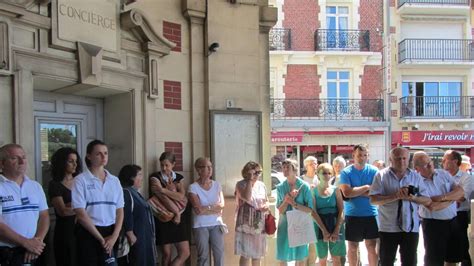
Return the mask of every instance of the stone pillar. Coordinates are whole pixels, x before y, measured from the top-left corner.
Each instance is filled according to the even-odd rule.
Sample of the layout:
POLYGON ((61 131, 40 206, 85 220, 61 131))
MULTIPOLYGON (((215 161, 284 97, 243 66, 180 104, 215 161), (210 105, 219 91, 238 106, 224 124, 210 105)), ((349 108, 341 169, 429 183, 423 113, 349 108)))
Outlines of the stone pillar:
POLYGON ((20 69, 14 73, 13 96, 12 98, 13 102, 13 127, 14 131, 13 136, 13 142, 22 145, 26 152, 28 161, 30 165, 27 175, 34 180, 35 177, 34 168, 35 160, 35 149, 34 145, 35 141, 35 134, 33 102, 34 98, 33 87, 33 76, 31 71, 27 70, 22 70, 20 69))
POLYGON ((204 21, 206 17, 206 5, 205 1, 182 0, 182 8, 184 16, 189 20, 189 34, 190 84, 189 88, 191 93, 191 119, 190 119, 192 134, 191 132, 192 162, 199 157, 204 156, 210 156, 208 141, 209 141, 209 103, 208 105, 209 91, 208 82, 205 78, 207 71, 205 59, 207 55, 205 44, 205 38, 204 21))
MULTIPOLYGON (((270 112, 270 78, 269 73, 270 69, 269 58, 269 31, 277 21, 277 8, 272 7, 268 7, 266 1, 262 1, 259 12, 259 34, 260 74, 260 102, 262 113, 262 169, 271 169, 271 135, 270 112)), ((276 260, 274 255, 276 251, 276 238, 272 237, 267 237, 267 254, 272 254, 269 256, 265 256, 262 260, 262 265, 275 265, 278 263, 276 260)), ((263 179, 269 193, 271 190, 271 171, 264 171, 263 179)), ((272 211, 275 215, 276 211, 274 204, 274 199, 270 199, 272 211)))

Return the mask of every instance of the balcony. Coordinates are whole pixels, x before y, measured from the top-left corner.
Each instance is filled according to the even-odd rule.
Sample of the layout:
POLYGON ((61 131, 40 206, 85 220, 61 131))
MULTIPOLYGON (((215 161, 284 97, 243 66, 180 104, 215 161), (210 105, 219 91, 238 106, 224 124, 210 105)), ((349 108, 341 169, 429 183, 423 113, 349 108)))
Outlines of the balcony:
POLYGON ((398 62, 401 64, 425 64, 434 65, 438 64, 461 65, 470 65, 474 64, 474 45, 472 40, 460 39, 405 39, 399 43, 398 49, 398 62))
POLYGON ((311 120, 334 121, 345 120, 368 121, 384 121, 384 112, 383 99, 296 99, 270 98, 271 114, 271 120, 311 120))
POLYGON ((470 14, 470 0, 398 0, 398 11, 400 15, 461 15, 466 16, 470 14))
POLYGON ((474 97, 470 96, 408 96, 400 98, 401 107, 400 105, 400 117, 407 119, 474 119, 474 97))
POLYGON ((315 50, 318 51, 370 51, 370 34, 368 30, 344 30, 322 29, 318 29, 315 33, 315 50))
POLYGON ((270 51, 280 50, 281 51, 287 50, 291 50, 291 29, 279 28, 274 28, 270 30, 269 35, 269 47, 270 51))

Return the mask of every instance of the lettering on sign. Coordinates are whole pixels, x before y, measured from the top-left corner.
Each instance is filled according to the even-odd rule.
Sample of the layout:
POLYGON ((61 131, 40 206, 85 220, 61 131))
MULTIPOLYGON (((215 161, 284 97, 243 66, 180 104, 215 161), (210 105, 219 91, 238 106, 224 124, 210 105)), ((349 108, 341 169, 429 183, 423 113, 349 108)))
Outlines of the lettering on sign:
POLYGON ((470 141, 474 140, 474 134, 467 134, 463 133, 459 134, 446 134, 440 133, 436 134, 430 133, 424 133, 424 136, 422 142, 429 141, 463 141, 470 140, 470 141))
POLYGON ((62 16, 66 16, 72 19, 87 23, 101 27, 105 29, 115 30, 116 25, 115 19, 108 17, 104 17, 100 14, 98 14, 90 10, 85 10, 66 5, 67 4, 59 4, 59 12, 62 16))
POLYGON ((117 2, 113 0, 57 0, 57 8, 58 38, 60 39, 74 42, 78 41, 87 43, 102 47, 106 50, 111 51, 117 51, 118 21, 117 2))
POLYGON ((302 136, 287 136, 283 137, 283 136, 281 137, 272 137, 271 140, 273 142, 301 142, 302 140, 302 136))
POLYGON ((470 130, 463 131, 412 131, 392 132, 392 140, 394 145, 398 143, 408 145, 470 145, 470 146, 474 145, 474 131, 470 130))

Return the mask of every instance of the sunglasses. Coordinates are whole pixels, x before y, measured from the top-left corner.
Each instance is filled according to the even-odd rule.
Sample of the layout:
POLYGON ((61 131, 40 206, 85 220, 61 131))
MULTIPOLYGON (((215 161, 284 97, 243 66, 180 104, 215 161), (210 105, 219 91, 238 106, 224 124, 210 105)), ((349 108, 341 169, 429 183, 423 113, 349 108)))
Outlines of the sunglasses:
POLYGON ((262 171, 255 171, 254 173, 250 173, 254 176, 260 176, 262 173, 262 171))

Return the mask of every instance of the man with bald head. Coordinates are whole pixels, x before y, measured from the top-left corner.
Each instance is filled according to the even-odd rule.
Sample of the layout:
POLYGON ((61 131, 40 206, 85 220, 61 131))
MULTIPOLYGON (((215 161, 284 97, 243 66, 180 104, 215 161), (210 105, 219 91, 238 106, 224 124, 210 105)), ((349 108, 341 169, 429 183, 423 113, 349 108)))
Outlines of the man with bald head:
POLYGON ((391 166, 381 170, 376 174, 369 193, 370 197, 371 203, 379 206, 378 210, 379 216, 380 255, 380 265, 385 266, 393 265, 398 246, 400 246, 400 255, 402 265, 406 265, 413 266, 417 265, 417 248, 419 236, 419 222, 418 211, 419 205, 423 205, 427 206, 432 202, 428 196, 426 188, 420 175, 414 171, 408 168, 409 160, 409 152, 406 148, 400 147, 396 147, 390 151, 390 162, 391 166))
POLYGON ((38 256, 42 253, 45 246, 43 242, 49 227, 49 219, 48 208, 43 190, 40 184, 32 180, 26 176, 26 172, 28 164, 25 152, 21 146, 17 144, 8 144, 0 147, 0 169, 2 173, 0 176, 0 265, 17 265, 30 264, 36 260, 38 256))
POLYGON ((425 250, 424 265, 437 266, 455 264, 461 261, 461 252, 457 246, 456 231, 457 227, 456 222, 456 201, 464 196, 464 192, 461 186, 457 184, 452 176, 447 172, 443 170, 434 169, 433 161, 425 152, 419 151, 414 154, 413 159, 413 164, 416 171, 422 176, 429 195, 432 201, 430 205, 420 207, 419 214, 422 219, 422 225, 425 250))

